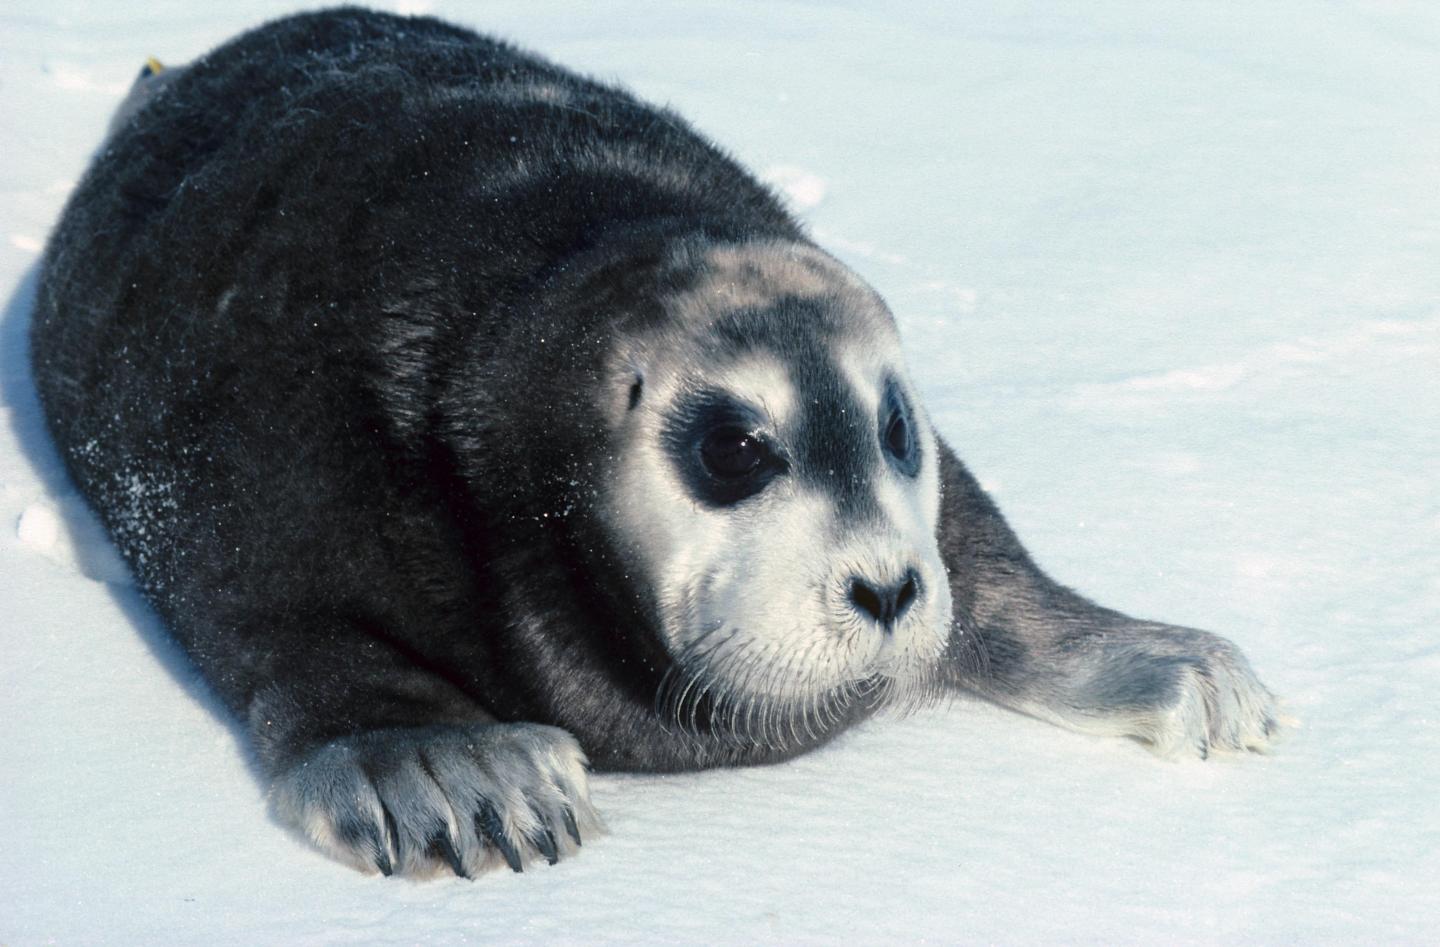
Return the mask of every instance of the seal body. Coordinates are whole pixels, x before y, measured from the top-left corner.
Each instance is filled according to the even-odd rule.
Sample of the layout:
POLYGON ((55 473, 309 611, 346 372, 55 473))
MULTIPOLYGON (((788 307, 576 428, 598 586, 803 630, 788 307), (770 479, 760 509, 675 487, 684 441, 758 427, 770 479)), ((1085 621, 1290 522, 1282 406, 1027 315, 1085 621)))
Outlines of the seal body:
POLYGON ((562 857, 600 825, 586 794, 587 766, 658 771, 777 761, 820 744, 878 709, 965 689, 1078 729, 1138 737, 1166 754, 1265 746, 1273 726, 1272 699, 1231 644, 1207 633, 1130 619, 1089 603, 1039 572, 966 470, 932 430, 903 369, 892 318, 879 296, 810 241, 772 195, 678 117, 508 46, 436 20, 339 9, 268 23, 181 69, 142 79, 60 221, 44 256, 31 348, 43 406, 64 459, 152 602, 213 689, 250 729, 279 816, 333 856, 362 868, 419 875, 562 857))

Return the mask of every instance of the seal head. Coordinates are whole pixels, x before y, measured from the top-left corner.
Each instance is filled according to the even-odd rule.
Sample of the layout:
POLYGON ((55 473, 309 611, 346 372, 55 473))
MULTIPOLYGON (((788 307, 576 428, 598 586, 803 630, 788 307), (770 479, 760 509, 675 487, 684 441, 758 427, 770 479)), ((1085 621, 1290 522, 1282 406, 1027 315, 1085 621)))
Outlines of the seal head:
POLYGON ((695 277, 664 299, 664 318, 638 332, 623 332, 609 371, 615 462, 600 496, 599 511, 620 546, 638 566, 630 575, 674 665, 657 696, 664 717, 685 727, 704 715, 710 730, 782 746, 795 726, 819 728, 851 706, 905 703, 924 697, 950 633, 951 598, 937 542, 939 483, 935 437, 905 373, 893 319, 879 296, 836 261, 811 246, 782 240, 715 245, 686 256, 695 277))

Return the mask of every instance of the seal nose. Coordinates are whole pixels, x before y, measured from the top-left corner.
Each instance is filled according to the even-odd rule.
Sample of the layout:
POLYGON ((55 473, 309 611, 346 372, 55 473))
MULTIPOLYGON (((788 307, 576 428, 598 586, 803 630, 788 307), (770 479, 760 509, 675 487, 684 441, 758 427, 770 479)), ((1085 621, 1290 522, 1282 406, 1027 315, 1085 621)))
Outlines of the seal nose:
POLYGON ((855 609, 880 625, 885 632, 890 633, 919 595, 919 578, 915 570, 909 569, 898 583, 881 588, 860 577, 853 577, 850 584, 850 601, 855 609))

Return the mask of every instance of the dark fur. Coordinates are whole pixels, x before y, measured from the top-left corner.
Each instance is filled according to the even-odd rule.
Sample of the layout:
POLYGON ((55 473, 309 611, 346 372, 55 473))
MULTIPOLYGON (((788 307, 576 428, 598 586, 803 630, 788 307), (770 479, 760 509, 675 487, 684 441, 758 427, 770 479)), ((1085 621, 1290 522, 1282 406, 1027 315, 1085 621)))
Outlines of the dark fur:
MULTIPOLYGON (((45 412, 75 480, 99 512, 146 594, 219 695, 251 728, 266 772, 279 777, 332 741, 421 728, 529 721, 567 728, 599 767, 662 771, 772 760, 797 751, 673 733, 655 717, 654 694, 668 664, 589 505, 607 448, 595 392, 614 315, 659 320, 656 298, 694 276, 661 265, 671 247, 760 237, 807 240, 773 196, 677 117, 497 42, 436 21, 344 10, 284 19, 244 35, 196 62, 118 127, 71 200, 45 255, 32 350, 45 412), (569 91, 566 105, 506 102, 506 84, 538 78, 569 91), (600 144, 636 154, 631 172, 591 158, 600 144)), ((944 449, 941 541, 956 605, 950 681, 1009 703, 1083 713, 1165 709, 1187 671, 1232 648, 1210 635, 1132 621, 1094 606, 1042 576, 962 465, 944 449)))

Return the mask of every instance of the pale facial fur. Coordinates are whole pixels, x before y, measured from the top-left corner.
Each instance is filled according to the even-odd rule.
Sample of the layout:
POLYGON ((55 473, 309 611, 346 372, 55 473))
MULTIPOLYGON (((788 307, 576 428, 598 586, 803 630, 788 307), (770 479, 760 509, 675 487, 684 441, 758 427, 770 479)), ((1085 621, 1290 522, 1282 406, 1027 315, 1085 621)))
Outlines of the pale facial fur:
POLYGON ((632 339, 616 354, 613 391, 617 460, 602 503, 604 514, 641 567, 632 574, 658 619, 665 646, 678 665, 662 697, 681 724, 708 696, 712 721, 751 739, 784 740, 783 727, 820 725, 850 700, 891 702, 919 695, 949 638, 951 607, 948 583, 936 541, 939 495, 936 444, 928 422, 905 379, 897 338, 883 303, 837 263, 807 247, 744 245, 713 250, 698 286, 670 302, 675 318, 662 338, 632 339), (790 459, 790 467, 754 495, 725 506, 697 499, 676 461, 677 446, 666 432, 673 415, 697 392, 720 393, 758 418, 752 432, 790 459), (793 330, 788 353, 766 344, 766 304, 782 298, 811 300, 846 310, 843 333, 800 332, 806 343, 803 360, 824 366, 862 422, 839 430, 854 461, 843 503, 822 471, 808 470, 798 442, 820 414, 814 389, 798 381, 793 330), (887 385, 904 392, 918 445, 919 470, 908 474, 887 463, 878 441, 887 385), (857 579, 878 588, 892 588, 915 576, 919 592, 892 627, 884 628, 855 604, 852 588, 857 579), (739 312, 749 334, 741 347, 716 337, 715 325, 739 312))

